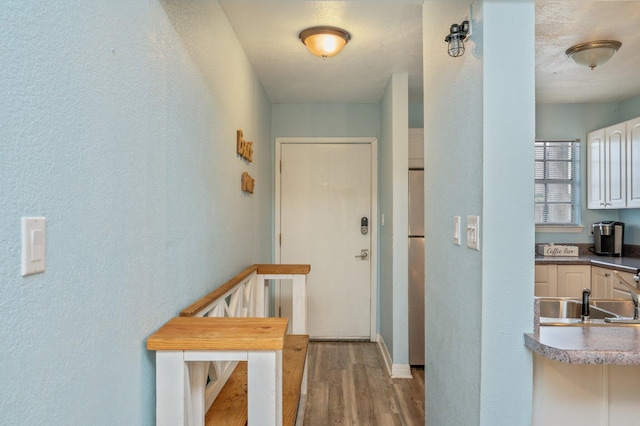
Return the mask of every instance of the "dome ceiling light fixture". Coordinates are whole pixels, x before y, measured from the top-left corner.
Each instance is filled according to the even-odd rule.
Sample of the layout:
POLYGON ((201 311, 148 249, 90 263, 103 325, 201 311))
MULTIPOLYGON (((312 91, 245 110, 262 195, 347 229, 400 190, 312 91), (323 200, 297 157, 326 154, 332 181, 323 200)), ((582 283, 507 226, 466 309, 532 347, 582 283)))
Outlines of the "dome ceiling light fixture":
POLYGON ((576 64, 586 66, 592 69, 605 63, 617 52, 622 45, 621 42, 613 40, 599 40, 576 44, 565 51, 565 54, 575 62, 576 64))
POLYGON ((339 53, 352 37, 347 31, 339 28, 327 26, 319 26, 306 29, 299 33, 299 37, 302 42, 308 49, 311 53, 324 59, 334 56, 339 53))

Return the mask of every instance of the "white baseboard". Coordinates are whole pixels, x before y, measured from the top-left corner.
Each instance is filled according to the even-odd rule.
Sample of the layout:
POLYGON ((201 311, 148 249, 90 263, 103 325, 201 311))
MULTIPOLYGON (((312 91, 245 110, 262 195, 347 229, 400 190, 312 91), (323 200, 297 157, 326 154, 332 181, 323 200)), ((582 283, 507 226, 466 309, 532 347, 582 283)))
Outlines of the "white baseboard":
POLYGON ((394 364, 392 368, 392 378, 407 379, 412 379, 413 377, 411 373, 411 370, 410 365, 406 364, 394 364))
POLYGON ((406 364, 393 364, 390 354, 382 336, 379 333, 377 336, 377 342, 385 364, 388 373, 391 378, 401 378, 412 379, 411 370, 410 365, 406 364))

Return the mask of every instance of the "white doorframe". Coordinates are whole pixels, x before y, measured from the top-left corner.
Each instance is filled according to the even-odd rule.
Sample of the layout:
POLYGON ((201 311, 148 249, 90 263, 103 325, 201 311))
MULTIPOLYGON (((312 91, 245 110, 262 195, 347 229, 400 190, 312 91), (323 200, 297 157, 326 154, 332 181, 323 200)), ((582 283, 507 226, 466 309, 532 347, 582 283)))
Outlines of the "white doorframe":
MULTIPOLYGON (((283 144, 371 144, 371 210, 370 233, 371 237, 370 274, 370 341, 377 342, 377 271, 378 259, 377 255, 378 241, 378 230, 377 226, 378 210, 378 202, 377 198, 378 192, 378 182, 377 178, 378 164, 377 137, 275 137, 275 166, 274 170, 275 188, 275 233, 274 243, 275 263, 280 263, 280 255, 279 236, 281 232, 280 225, 280 197, 281 175, 279 170, 281 158, 281 148, 283 144)), ((279 287, 276 287, 275 312, 279 311, 279 287)), ((314 265, 311 265, 312 271, 314 265)))

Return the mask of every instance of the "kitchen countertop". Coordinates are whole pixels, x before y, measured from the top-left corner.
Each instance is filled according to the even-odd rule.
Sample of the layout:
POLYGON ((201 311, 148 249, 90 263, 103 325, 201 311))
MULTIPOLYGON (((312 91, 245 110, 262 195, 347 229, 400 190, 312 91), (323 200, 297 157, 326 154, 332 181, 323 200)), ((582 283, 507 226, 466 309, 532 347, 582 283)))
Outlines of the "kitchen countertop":
MULTIPOLYGON (((549 359, 571 364, 602 364, 625 365, 640 365, 640 326, 617 326, 613 325, 599 326, 582 325, 566 326, 550 326, 540 325, 539 314, 539 304, 536 302, 534 310, 534 333, 524 333, 525 344, 529 349, 549 359)), ((579 264, 595 266, 635 273, 640 269, 640 258, 634 257, 617 257, 599 256, 591 254, 583 254, 577 257, 548 257, 535 255, 535 265, 560 264, 579 264)))
POLYGON ((604 364, 627 365, 640 365, 640 327, 634 326, 625 327, 609 326, 598 327, 594 326, 541 326, 537 332, 525 334, 525 345, 533 351, 549 359, 572 364, 604 364))
POLYGON ((622 271, 636 273, 640 267, 640 258, 632 257, 621 257, 599 256, 592 254, 588 254, 575 257, 556 257, 535 255, 535 265, 545 265, 554 264, 558 265, 567 264, 579 264, 597 266, 612 269, 617 269, 622 271))

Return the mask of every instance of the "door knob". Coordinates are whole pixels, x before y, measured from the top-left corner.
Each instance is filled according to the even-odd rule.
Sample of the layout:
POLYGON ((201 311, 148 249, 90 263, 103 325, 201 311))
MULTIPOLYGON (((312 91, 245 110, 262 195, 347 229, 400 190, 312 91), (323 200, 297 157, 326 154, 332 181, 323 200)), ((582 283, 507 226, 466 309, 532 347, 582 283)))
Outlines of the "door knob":
POLYGON ((361 254, 354 257, 359 258, 362 260, 367 260, 369 255, 368 253, 368 249, 361 249, 361 254))

